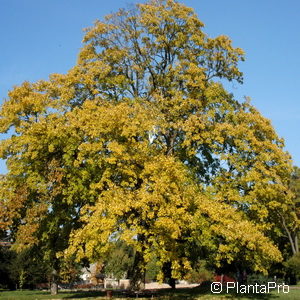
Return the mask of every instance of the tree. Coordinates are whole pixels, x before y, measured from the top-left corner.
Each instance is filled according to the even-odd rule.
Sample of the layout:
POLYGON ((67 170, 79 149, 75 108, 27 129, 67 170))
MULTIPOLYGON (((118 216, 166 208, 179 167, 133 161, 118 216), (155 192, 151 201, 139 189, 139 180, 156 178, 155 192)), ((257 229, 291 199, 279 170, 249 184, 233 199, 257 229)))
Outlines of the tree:
POLYGON ((11 250, 10 252, 6 247, 0 247, 0 288, 3 289, 14 289, 15 287, 15 285, 13 281, 10 276, 10 265, 11 261, 14 256, 11 250))
POLYGON ((104 269, 101 271, 105 273, 105 277, 114 278, 118 280, 128 278, 128 275, 132 269, 134 253, 132 248, 128 247, 124 242, 118 241, 116 243, 112 244, 112 246, 107 257, 103 260, 104 269))
POLYGON ((288 259, 284 264, 285 268, 286 268, 285 272, 286 272, 285 276, 289 283, 290 284, 297 284, 300 274, 300 253, 298 252, 288 259))
POLYGON ((293 202, 289 206, 290 214, 283 214, 285 213, 280 214, 281 222, 284 229, 285 235, 288 239, 293 255, 297 255, 299 252, 299 242, 298 235, 299 237, 300 215, 300 169, 295 165, 291 174, 290 183, 289 185, 291 193, 293 194, 293 202))
POLYGON ((289 155, 283 151, 283 141, 278 138, 270 123, 248 101, 240 102, 225 90, 219 80, 242 82, 242 74, 238 68, 238 62, 244 59, 243 50, 233 47, 228 37, 209 38, 202 30, 203 26, 192 9, 172 0, 152 0, 131 10, 122 10, 107 17, 104 22, 97 21, 93 27, 87 30, 77 64, 65 75, 53 74, 48 81, 26 82, 9 93, 9 99, 2 105, 0 125, 2 133, 12 129, 14 134, 0 144, 0 157, 7 159, 8 173, 1 182, 1 210, 0 215, 2 227, 10 230, 15 239, 15 248, 39 244, 54 273, 60 268, 62 255, 81 260, 95 261, 107 254, 113 242, 120 240, 135 249, 133 281, 137 282, 143 275, 147 263, 153 256, 157 257, 161 280, 167 272, 173 279, 181 277, 190 270, 195 247, 217 265, 239 259, 251 262, 254 270, 266 271, 270 262, 281 260, 281 254, 269 237, 278 227, 278 214, 285 213, 292 200, 287 186, 291 165, 289 155))
POLYGON ((300 274, 299 267, 299 259, 300 255, 299 250, 299 224, 300 213, 299 209, 300 191, 300 170, 298 166, 294 166, 290 177, 289 188, 292 195, 292 203, 290 203, 286 209, 289 213, 280 212, 279 217, 282 227, 282 234, 278 237, 278 241, 279 249, 281 249, 285 261, 281 264, 281 271, 286 279, 291 284, 296 284, 300 274))
POLYGON ((48 273, 49 275, 48 265, 43 261, 42 256, 34 246, 32 249, 27 249, 23 251, 18 253, 14 253, 10 261, 9 268, 9 276, 15 283, 21 291, 24 287, 29 288, 36 287, 40 283, 44 283, 48 282, 48 273))
POLYGON ((214 277, 214 273, 209 268, 207 265, 206 261, 201 260, 197 262, 191 271, 187 273, 186 279, 191 283, 200 283, 200 284, 205 281, 213 281, 214 277))

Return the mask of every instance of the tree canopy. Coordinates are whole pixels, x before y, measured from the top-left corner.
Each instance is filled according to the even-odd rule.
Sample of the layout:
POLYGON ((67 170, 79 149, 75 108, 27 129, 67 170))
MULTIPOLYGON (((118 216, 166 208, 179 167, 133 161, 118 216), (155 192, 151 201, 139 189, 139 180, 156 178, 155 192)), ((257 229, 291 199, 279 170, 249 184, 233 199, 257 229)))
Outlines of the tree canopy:
POLYGON ((18 250, 38 244, 46 258, 53 262, 53 269, 59 269, 59 261, 64 257, 95 261, 106 254, 114 242, 120 240, 135 249, 136 270, 143 272, 146 263, 155 255, 161 271, 169 264, 172 277, 180 279, 190 268, 195 254, 211 260, 216 265, 237 260, 251 263, 254 270, 266 271, 270 263, 281 259, 280 252, 271 240, 272 234, 279 230, 278 215, 287 214, 292 200, 288 187, 291 164, 289 155, 283 150, 283 140, 278 137, 269 120, 263 117, 248 101, 239 101, 226 91, 221 83, 225 80, 242 83, 243 77, 237 65, 245 59, 243 50, 233 47, 229 38, 225 36, 210 38, 203 31, 203 24, 192 9, 172 0, 151 0, 132 9, 122 9, 87 29, 77 63, 67 74, 52 74, 48 81, 26 82, 12 90, 2 106, 0 123, 1 133, 13 133, 0 144, 0 157, 7 160, 8 172, 1 180, 0 217, 2 228, 11 232, 18 250))

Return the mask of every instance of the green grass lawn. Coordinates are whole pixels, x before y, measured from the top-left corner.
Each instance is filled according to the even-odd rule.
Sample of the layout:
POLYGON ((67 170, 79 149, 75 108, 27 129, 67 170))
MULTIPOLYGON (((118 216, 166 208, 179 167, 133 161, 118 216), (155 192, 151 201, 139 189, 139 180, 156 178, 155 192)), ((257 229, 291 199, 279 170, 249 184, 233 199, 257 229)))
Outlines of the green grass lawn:
MULTIPOLYGON (((300 300, 300 289, 292 288, 288 294, 281 293, 277 293, 257 295, 251 295, 221 294, 213 294, 207 289, 201 289, 197 288, 195 289, 179 289, 175 291, 167 290, 162 290, 157 293, 152 295, 150 293, 147 298, 138 296, 138 299, 173 300, 171 299, 177 300, 184 299, 195 300, 199 299, 203 300, 206 299, 210 300, 229 299, 239 299, 243 300, 250 299, 283 300, 283 299, 290 300, 300 300)), ((24 300, 47 299, 107 299, 104 292, 93 291, 87 292, 83 291, 79 292, 61 292, 55 296, 51 296, 49 292, 41 291, 31 291, 28 290, 24 291, 0 291, 0 300, 24 300)), ((126 296, 116 292, 114 292, 113 299, 137 299, 137 296, 132 297, 126 296)))

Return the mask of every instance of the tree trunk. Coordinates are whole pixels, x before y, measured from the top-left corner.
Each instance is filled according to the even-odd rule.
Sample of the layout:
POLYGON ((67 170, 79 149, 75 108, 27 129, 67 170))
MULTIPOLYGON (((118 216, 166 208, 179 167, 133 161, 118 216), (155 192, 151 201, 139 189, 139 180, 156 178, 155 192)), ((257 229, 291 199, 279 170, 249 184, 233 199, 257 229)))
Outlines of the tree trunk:
POLYGON ((297 231, 293 233, 290 230, 286 224, 285 220, 283 216, 281 216, 282 220, 282 224, 287 234, 291 247, 293 255, 297 254, 299 252, 298 237, 298 233, 297 231))
POLYGON ((51 295, 57 295, 58 293, 58 286, 56 282, 51 282, 51 295))
POLYGON ((142 253, 138 252, 137 252, 135 254, 133 266, 130 276, 131 280, 131 288, 135 290, 139 290, 142 288, 144 276, 144 271, 145 273, 144 266, 144 259, 142 253))
POLYGON ((175 279, 171 277, 169 280, 169 285, 170 285, 172 289, 176 289, 176 280, 175 279))
POLYGON ((51 275, 51 288, 50 286, 51 295, 57 295, 58 293, 57 275, 57 272, 54 268, 51 275))
POLYGON ((173 278, 172 273, 172 263, 170 262, 166 262, 163 267, 163 271, 165 280, 166 280, 173 290, 174 289, 176 288, 176 280, 177 279, 173 278))

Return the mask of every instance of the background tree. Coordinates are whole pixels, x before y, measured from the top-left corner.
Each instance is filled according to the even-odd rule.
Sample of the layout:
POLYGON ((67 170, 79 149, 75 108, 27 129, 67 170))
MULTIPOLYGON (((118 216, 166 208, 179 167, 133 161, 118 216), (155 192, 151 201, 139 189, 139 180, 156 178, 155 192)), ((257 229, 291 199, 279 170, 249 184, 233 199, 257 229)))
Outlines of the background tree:
POLYGON ((9 248, 4 247, 0 247, 0 288, 3 289, 15 289, 16 287, 15 283, 14 282, 10 276, 10 265, 11 261, 14 257, 13 252, 8 249, 9 248))
POLYGON ((300 169, 296 166, 294 166, 291 175, 289 186, 290 190, 293 195, 293 201, 288 208, 290 212, 289 214, 281 214, 280 218, 283 230, 282 235, 278 237, 278 242, 279 248, 283 252, 284 261, 282 265, 280 265, 281 270, 286 281, 290 284, 297 284, 298 279, 300 274, 299 245, 299 221, 300 213, 299 209, 300 191, 300 169))
POLYGON ((195 247, 218 266, 239 259, 252 263, 254 270, 266 271, 270 262, 281 260, 281 255, 270 239, 272 233, 279 231, 278 215, 288 215, 292 199, 287 187, 291 169, 290 158, 283 150, 283 141, 278 138, 270 123, 248 101, 240 102, 227 93, 219 81, 224 80, 242 82, 242 74, 238 68, 239 61, 243 60, 243 50, 233 47, 228 37, 209 38, 202 30, 203 26, 192 9, 172 0, 154 0, 136 6, 135 10, 122 10, 107 17, 104 22, 97 21, 94 27, 87 29, 77 65, 64 75, 53 74, 49 80, 31 84, 26 82, 10 92, 9 98, 2 106, 0 124, 2 133, 12 129, 14 134, 0 144, 0 156, 7 160, 9 173, 1 181, 1 226, 11 232, 17 249, 38 244, 55 275, 60 268, 63 255, 80 260, 96 261, 107 254, 113 241, 122 241, 135 250, 133 281, 137 282, 143 276, 147 262, 154 256, 158 259, 161 280, 167 274, 173 280, 184 276, 191 267, 195 247))
POLYGON ((290 246, 292 250, 292 254, 295 255, 299 253, 299 240, 298 235, 299 237, 300 204, 300 170, 296 165, 291 174, 290 185, 290 189, 293 194, 293 201, 290 205, 289 210, 293 213, 287 215, 283 214, 280 215, 282 224, 287 238, 288 238, 290 246))
POLYGON ((119 280, 129 278, 132 271, 133 266, 134 250, 123 242, 119 241, 113 244, 109 252, 108 256, 104 259, 103 263, 105 268, 101 271, 104 272, 106 277, 110 278, 114 278, 119 280))
POLYGON ((188 272, 188 273, 186 276, 186 280, 191 283, 198 283, 200 284, 205 281, 213 281, 214 277, 214 273, 211 269, 207 264, 207 262, 203 260, 199 260, 199 261, 194 263, 196 264, 194 265, 192 270, 188 272))
POLYGON ((25 250, 19 253, 15 253, 10 261, 9 266, 9 277, 14 281, 16 285, 19 289, 28 288, 32 288, 36 287, 40 283, 49 283, 49 274, 48 265, 43 261, 42 257, 38 251, 38 249, 34 247, 35 248, 25 250))
POLYGON ((300 273, 300 256, 299 252, 290 257, 284 264, 285 270, 285 278, 289 284, 297 284, 298 279, 299 281, 300 273))
POLYGON ((145 281, 146 283, 156 281, 159 274, 160 269, 158 265, 158 258, 153 255, 149 260, 146 266, 146 268, 145 273, 146 271, 145 277, 145 281))

